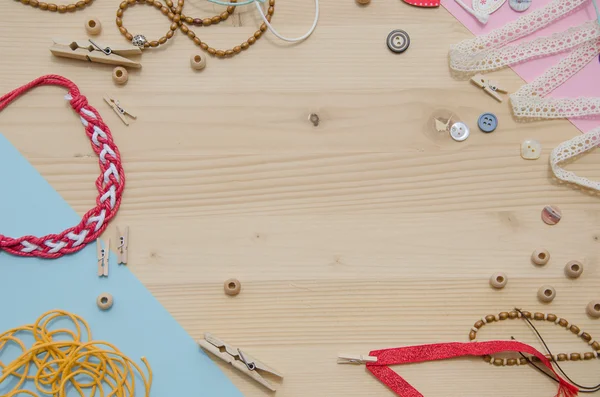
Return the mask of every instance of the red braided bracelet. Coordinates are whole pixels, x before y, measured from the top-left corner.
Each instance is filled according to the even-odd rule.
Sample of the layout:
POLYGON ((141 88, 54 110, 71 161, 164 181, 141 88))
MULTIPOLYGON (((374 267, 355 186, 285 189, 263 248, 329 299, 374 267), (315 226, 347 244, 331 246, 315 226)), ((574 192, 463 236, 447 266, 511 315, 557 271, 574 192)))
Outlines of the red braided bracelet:
POLYGON ((52 234, 40 237, 28 236, 13 238, 0 234, 0 250, 14 255, 52 259, 79 251, 89 243, 95 240, 106 228, 109 222, 116 214, 120 204, 125 182, 125 177, 121 162, 119 151, 114 142, 110 131, 95 108, 90 106, 75 84, 62 76, 54 75, 45 75, 5 95, 0 98, 0 111, 21 95, 33 88, 44 85, 57 85, 70 89, 66 98, 79 116, 92 143, 93 150, 99 157, 100 175, 96 180, 96 186, 99 194, 96 200, 96 206, 84 214, 80 223, 58 234, 52 234))

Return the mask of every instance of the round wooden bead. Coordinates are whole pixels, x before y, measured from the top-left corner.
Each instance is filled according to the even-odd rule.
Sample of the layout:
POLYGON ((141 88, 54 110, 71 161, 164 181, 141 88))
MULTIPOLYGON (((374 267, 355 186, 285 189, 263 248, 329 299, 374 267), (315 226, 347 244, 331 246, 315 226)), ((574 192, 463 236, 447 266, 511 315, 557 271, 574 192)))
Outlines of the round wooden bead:
POLYGON ((128 73, 126 69, 122 67, 115 67, 113 71, 112 76, 113 80, 116 84, 121 85, 126 84, 128 80, 128 73))
POLYGON ((224 290, 227 295, 231 296, 235 296, 239 294, 241 290, 241 283, 236 279, 229 279, 225 281, 224 286, 224 290))
POLYGON ((547 264, 550 258, 550 254, 549 253, 546 249, 538 248, 532 254, 531 259, 534 264, 539 265, 543 265, 547 264))
POLYGON ((85 25, 86 30, 89 35, 93 36, 98 35, 100 34, 102 29, 100 21, 96 18, 91 18, 93 19, 86 20, 85 25))
POLYGON ((507 278, 506 274, 498 272, 500 273, 498 273, 493 274, 490 278, 490 284, 493 288, 500 289, 504 288, 506 286, 507 282, 507 278))
POLYGON ((113 304, 113 298, 111 294, 105 293, 103 293, 98 296, 97 301, 97 306, 102 310, 107 310, 111 308, 113 304))
POLYGON ((191 56, 190 61, 191 67, 196 70, 201 70, 205 68, 206 66, 206 59, 205 55, 201 54, 196 54, 191 56))
POLYGON ((583 264, 578 261, 574 260, 569 262, 565 265, 564 271, 568 278, 577 278, 582 274, 583 270, 583 264))
POLYGON ((545 286, 540 287, 538 291, 538 299, 543 302, 550 302, 554 299, 556 295, 556 291, 553 287, 548 285, 543 285, 545 286))
POLYGON ((600 318, 600 300, 593 300, 595 301, 590 301, 587 306, 586 311, 589 316, 595 318, 600 318))

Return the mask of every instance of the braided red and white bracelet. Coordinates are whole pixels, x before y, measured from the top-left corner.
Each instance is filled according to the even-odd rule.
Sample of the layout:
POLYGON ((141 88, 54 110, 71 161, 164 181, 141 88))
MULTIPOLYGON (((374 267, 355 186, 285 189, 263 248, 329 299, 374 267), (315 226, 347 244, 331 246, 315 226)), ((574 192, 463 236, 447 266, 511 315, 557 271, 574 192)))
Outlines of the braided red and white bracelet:
POLYGON ((119 151, 114 142, 110 131, 95 108, 89 105, 85 96, 81 95, 77 86, 69 80, 61 76, 55 75, 45 75, 5 95, 0 98, 0 111, 21 95, 33 88, 44 85, 57 85, 70 89, 66 97, 74 109, 79 115, 86 132, 91 141, 93 150, 99 157, 99 164, 101 172, 95 183, 98 191, 96 206, 84 214, 80 223, 58 234, 50 234, 42 237, 28 236, 13 238, 0 234, 0 250, 14 255, 52 259, 79 251, 89 243, 94 241, 106 228, 109 222, 116 214, 120 204, 125 182, 125 177, 121 162, 119 151))

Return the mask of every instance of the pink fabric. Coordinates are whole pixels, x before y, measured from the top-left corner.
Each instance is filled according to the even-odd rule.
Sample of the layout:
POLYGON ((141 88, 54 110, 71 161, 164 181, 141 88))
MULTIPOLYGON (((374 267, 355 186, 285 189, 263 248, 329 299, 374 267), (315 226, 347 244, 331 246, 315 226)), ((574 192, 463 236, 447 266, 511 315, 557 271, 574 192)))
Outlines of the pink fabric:
MULTIPOLYGON (((520 16, 533 10, 545 6, 551 0, 532 0, 532 4, 528 10, 522 13, 512 10, 508 4, 509 0, 497 11, 491 15, 487 24, 483 25, 459 6, 454 0, 442 0, 441 4, 466 27, 477 36, 503 26, 508 22, 515 20, 520 16)), ((581 96, 596 97, 600 96, 600 64, 597 57, 582 70, 554 91, 550 96, 555 97, 576 97, 581 96)), ((573 26, 577 26, 586 21, 596 19, 596 15, 592 1, 590 0, 587 5, 576 12, 527 37, 523 40, 528 41, 536 37, 547 36, 555 32, 561 32, 573 26)), ((556 55, 530 61, 512 67, 514 71, 526 81, 530 82, 540 75, 551 66, 557 63, 565 54, 556 55)), ((569 119, 580 131, 586 132, 599 125, 600 117, 593 117, 584 119, 569 119)), ((463 0, 467 5, 471 6, 471 0, 463 0)))

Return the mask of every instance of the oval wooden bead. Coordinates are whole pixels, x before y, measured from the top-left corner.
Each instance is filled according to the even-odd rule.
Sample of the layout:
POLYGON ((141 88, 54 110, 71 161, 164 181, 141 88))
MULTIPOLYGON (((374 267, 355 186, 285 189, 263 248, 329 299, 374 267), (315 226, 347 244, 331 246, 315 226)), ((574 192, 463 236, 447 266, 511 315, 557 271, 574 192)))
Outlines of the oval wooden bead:
MULTIPOLYGON (((85 8, 86 4, 85 1, 79 1, 76 3, 76 7, 80 9, 81 9, 85 8)), ((33 1, 36 1, 37 3, 37 0, 33 0, 32 1, 33 4, 33 1)))
POLYGON ((214 55, 216 52, 216 50, 214 48, 210 47, 207 50, 207 51, 210 55, 214 55))
POLYGON ((475 339, 476 339, 476 332, 474 331, 470 331, 469 336, 469 340, 471 340, 471 341, 475 339))
POLYGON ((600 300, 595 300, 589 302, 586 308, 586 311, 589 316, 595 318, 599 318, 600 316, 600 300))
POLYGON ((191 67, 196 70, 201 70, 205 68, 206 66, 206 57, 203 55, 197 54, 191 56, 190 61, 191 67))
POLYGON ((596 341, 591 344, 593 345, 591 345, 594 350, 599 351, 600 349, 600 343, 596 341))
POLYGON ((580 330, 580 328, 579 327, 575 325, 571 325, 570 327, 570 331, 575 334, 579 334, 580 330))
POLYGON ((241 290, 241 283, 236 279, 229 279, 225 281, 224 286, 224 290, 227 295, 231 296, 235 296, 239 294, 241 290))
POLYGON ((215 16, 211 18, 212 25, 213 24, 218 24, 221 20, 220 16, 215 16))
POLYGON ((582 274, 583 270, 583 265, 580 261, 572 260, 574 261, 569 261, 565 266, 564 270, 567 277, 572 278, 577 278, 582 274))
POLYGON ((47 10, 48 8, 48 4, 44 2, 40 2, 39 4, 39 8, 42 10, 47 10))
POLYGON ((496 358, 495 360, 494 358, 493 365, 496 366, 502 366, 504 362, 502 359, 498 358, 496 358))
POLYGON ((518 317, 518 312, 514 311, 510 311, 509 313, 509 317, 510 319, 514 319, 518 317))
POLYGON ((208 49, 208 45, 206 43, 202 42, 200 45, 201 48, 206 51, 208 49))
POLYGON ((561 353, 557 355, 557 361, 566 361, 568 358, 569 357, 565 354, 561 353))
POLYGON ((249 43, 247 42, 243 42, 241 45, 242 50, 245 50, 249 48, 249 43))
POLYGON ((167 38, 165 36, 161 37, 158 41, 160 45, 161 43, 161 45, 166 43, 167 42, 167 38))
POLYGON ((191 31, 193 30, 188 30, 187 35, 190 39, 194 39, 196 37, 195 32, 191 31))
POLYGON ((507 365, 509 366, 513 366, 516 365, 516 359, 512 358, 509 358, 507 361, 507 365))
POLYGON ((257 30, 254 34, 254 36, 256 39, 260 38, 263 32, 261 30, 257 30))
POLYGON ((483 321, 479 320, 474 324, 474 327, 478 329, 482 328, 484 324, 483 321))
POLYGON ((583 332, 581 335, 582 341, 583 339, 586 343, 587 342, 591 341, 592 338, 590 334, 586 332, 583 332))
POLYGON ((196 37, 193 38, 194 43, 197 45, 201 46, 202 44, 202 42, 200 38, 196 36, 196 37))
POLYGON ((570 360, 573 361, 579 361, 581 359, 581 355, 578 353, 571 353, 570 356, 570 360))
POLYGON ((537 312, 535 313, 534 314, 534 320, 544 320, 544 314, 542 313, 537 312))
POLYGON ((497 289, 501 289, 505 287, 507 283, 507 278, 506 274, 502 273, 494 273, 490 278, 489 282, 492 287, 497 289))
POLYGON ((518 358, 520 365, 526 365, 528 363, 527 359, 523 358, 520 358, 519 360, 518 358))
POLYGON ((484 357, 483 355, 483 360, 488 363, 491 361, 492 357, 489 355, 485 355, 484 357))
POLYGON ((595 356, 594 354, 590 352, 585 352, 587 353, 584 353, 583 359, 586 360, 590 360, 596 357, 595 356))
POLYGON ((202 24, 203 22, 203 26, 210 26, 212 24, 212 20, 209 18, 205 18, 204 20, 203 18, 202 24))
POLYGON ((61 13, 66 13, 67 11, 67 7, 64 5, 59 5, 58 8, 58 12, 61 13))
POLYGON ((361 5, 365 5, 369 4, 371 0, 356 0, 357 3, 361 5))
POLYGON ((531 259, 534 264, 542 266, 543 265, 547 264, 550 258, 550 254, 547 250, 542 248, 537 248, 532 254, 531 259))
POLYGON ((485 318, 488 324, 489 323, 494 322, 495 318, 495 316, 493 315, 488 315, 486 316, 485 317, 485 318))
POLYGON ((126 34, 125 32, 124 38, 125 36, 126 40, 131 42, 133 39, 133 35, 131 33, 127 32, 126 34))
POLYGON ((226 11, 230 14, 232 14, 234 11, 235 10, 235 6, 228 6, 226 11))
MULTIPOLYGON (((35 8, 37 8, 39 5, 39 1, 37 0, 31 0, 29 3, 29 5, 35 8)), ((83 5, 85 8, 85 3, 83 5)), ((78 2, 77 4, 79 4, 78 2)))
POLYGON ((532 318, 532 314, 530 312, 526 311, 521 311, 523 317, 531 319, 532 318))
POLYGON ((48 11, 55 12, 57 11, 58 7, 56 4, 50 3, 48 5, 48 11))
POLYGON ((553 287, 548 285, 543 285, 545 286, 540 287, 538 291, 538 299, 543 302, 550 302, 554 299, 556 295, 556 291, 553 287))
POLYGON ((183 33, 187 34, 189 30, 189 28, 185 25, 183 25, 179 28, 181 29, 183 33))
POLYGON ((173 37, 174 33, 174 31, 173 30, 169 30, 166 34, 167 39, 169 39, 173 37))
POLYGON ((220 14, 221 21, 222 19, 223 21, 227 19, 228 19, 228 18, 230 14, 226 11, 225 11, 220 14))
MULTIPOLYGON (((85 28, 88 34, 92 36, 93 36, 97 35, 101 33, 102 27, 100 22, 97 18, 94 18, 87 20, 85 24, 85 28)), ((118 20, 117 19, 117 26, 123 26, 121 25, 123 24, 119 25, 118 20)))
POLYGON ((123 35, 127 33, 128 32, 126 28, 122 26, 118 28, 120 29, 119 30, 123 35))
POLYGON ((113 305, 114 300, 111 294, 105 293, 101 293, 97 298, 97 306, 102 310, 106 310, 110 309, 113 305))
POLYGON ((230 49, 225 51, 225 56, 232 56, 234 53, 234 51, 230 49))
POLYGON ((123 85, 127 83, 128 79, 128 73, 126 69, 122 67, 117 67, 113 69, 112 77, 114 82, 119 85, 123 85))
POLYGON ((566 319, 560 318, 558 324, 563 327, 566 327, 568 325, 568 321, 566 319))
POLYGON ((549 313, 548 315, 547 313, 547 321, 554 322, 555 322, 557 318, 558 317, 554 314, 549 313))
POLYGON ((67 6, 66 9, 67 12, 75 12, 76 10, 76 6, 75 4, 71 4, 67 6))
POLYGON ((242 50, 241 46, 237 46, 233 47, 233 52, 236 53, 242 52, 240 51, 242 50))
POLYGON ((256 42, 256 38, 253 36, 252 36, 247 40, 248 44, 252 45, 256 42))
POLYGON ((221 58, 225 56, 225 52, 221 50, 216 50, 215 53, 216 56, 221 58))
POLYGON ((152 48, 158 47, 159 43, 158 41, 152 41, 149 43, 150 47, 154 47, 152 48))

